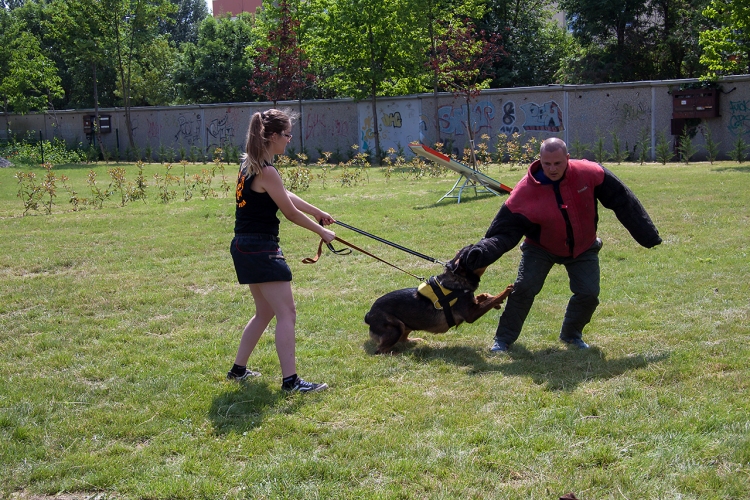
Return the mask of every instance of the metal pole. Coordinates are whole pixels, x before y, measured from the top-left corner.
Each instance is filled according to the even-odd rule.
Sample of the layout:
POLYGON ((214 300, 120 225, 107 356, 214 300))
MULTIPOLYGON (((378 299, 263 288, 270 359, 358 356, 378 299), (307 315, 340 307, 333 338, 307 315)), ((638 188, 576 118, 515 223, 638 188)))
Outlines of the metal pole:
POLYGON ((43 137, 42 132, 43 131, 39 130, 40 144, 41 156, 42 164, 44 164, 45 163, 44 158, 44 152, 43 137))

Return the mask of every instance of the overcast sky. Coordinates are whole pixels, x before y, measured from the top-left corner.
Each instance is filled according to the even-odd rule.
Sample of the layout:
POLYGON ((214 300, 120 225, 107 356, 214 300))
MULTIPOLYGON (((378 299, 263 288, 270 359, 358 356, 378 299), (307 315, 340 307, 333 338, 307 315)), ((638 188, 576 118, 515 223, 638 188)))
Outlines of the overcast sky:
POLYGON ((212 0, 205 0, 207 5, 208 11, 211 15, 212 12, 212 0))

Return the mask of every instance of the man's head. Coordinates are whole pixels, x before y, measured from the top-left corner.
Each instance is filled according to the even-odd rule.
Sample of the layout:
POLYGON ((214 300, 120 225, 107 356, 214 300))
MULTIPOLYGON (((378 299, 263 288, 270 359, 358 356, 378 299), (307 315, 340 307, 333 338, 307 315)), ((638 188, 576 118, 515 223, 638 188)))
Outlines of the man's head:
POLYGON ((551 138, 543 141, 540 150, 540 160, 544 173, 550 180, 557 181, 563 177, 568 166, 569 155, 564 141, 558 138, 551 138))

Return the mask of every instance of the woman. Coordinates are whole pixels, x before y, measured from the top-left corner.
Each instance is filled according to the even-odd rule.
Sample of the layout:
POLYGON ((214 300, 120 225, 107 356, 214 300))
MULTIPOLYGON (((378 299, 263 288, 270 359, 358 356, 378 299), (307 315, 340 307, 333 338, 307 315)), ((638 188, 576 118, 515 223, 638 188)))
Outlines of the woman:
POLYGON ((231 251, 239 283, 249 285, 255 304, 255 313, 244 329, 234 364, 226 378, 240 381, 261 375, 246 368, 247 360, 272 318, 276 317, 275 342, 282 373, 282 389, 291 392, 314 392, 328 389, 327 384, 306 382, 297 375, 295 356, 295 332, 296 310, 291 288, 292 274, 278 245, 279 220, 277 216, 278 209, 290 221, 317 234, 327 243, 335 239, 335 233, 324 226, 336 222, 331 216, 286 190, 279 175, 272 162, 275 155, 282 154, 291 138, 292 117, 281 111, 272 109, 253 114, 247 134, 246 149, 237 181, 235 235, 231 245, 231 251), (315 218, 321 225, 309 218, 305 213, 315 218))

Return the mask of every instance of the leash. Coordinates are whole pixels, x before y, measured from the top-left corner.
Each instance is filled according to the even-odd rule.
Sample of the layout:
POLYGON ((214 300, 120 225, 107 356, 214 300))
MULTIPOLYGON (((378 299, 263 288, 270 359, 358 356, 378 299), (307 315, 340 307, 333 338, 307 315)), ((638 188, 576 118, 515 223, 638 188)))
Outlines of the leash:
POLYGON ((443 266, 446 264, 436 259, 420 253, 397 244, 374 235, 339 221, 335 221, 335 223, 365 236, 366 236, 410 254, 429 261, 443 266))
MULTIPOLYGON (((326 246, 334 253, 340 255, 345 255, 351 253, 351 249, 354 249, 403 272, 421 281, 425 281, 425 279, 409 272, 362 249, 336 236, 334 239, 351 248, 335 250, 331 244, 327 242, 326 246)), ((307 264, 313 264, 317 262, 321 255, 324 242, 321 238, 318 248, 316 256, 312 258, 306 258, 302 260, 302 263, 307 264)))

